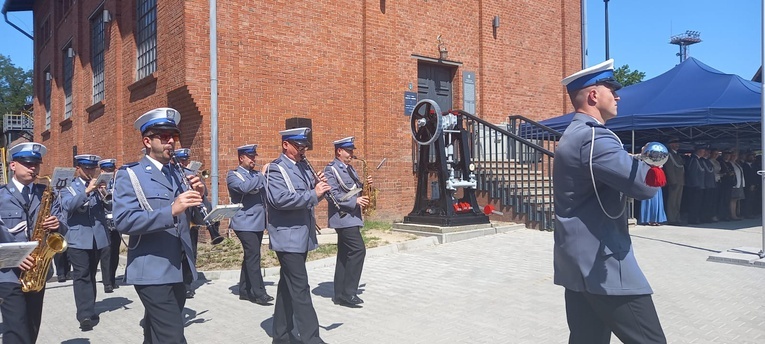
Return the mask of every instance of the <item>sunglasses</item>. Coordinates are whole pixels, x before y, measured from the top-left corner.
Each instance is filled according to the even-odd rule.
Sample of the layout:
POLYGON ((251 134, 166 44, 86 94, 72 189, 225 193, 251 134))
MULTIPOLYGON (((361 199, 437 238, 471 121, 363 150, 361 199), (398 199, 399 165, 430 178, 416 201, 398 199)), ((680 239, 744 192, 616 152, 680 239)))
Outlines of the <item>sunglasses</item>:
POLYGON ((159 138, 162 142, 167 142, 171 140, 169 139, 173 139, 173 141, 179 141, 180 139, 180 135, 176 133, 162 133, 158 134, 155 134, 147 136, 151 139, 159 138))

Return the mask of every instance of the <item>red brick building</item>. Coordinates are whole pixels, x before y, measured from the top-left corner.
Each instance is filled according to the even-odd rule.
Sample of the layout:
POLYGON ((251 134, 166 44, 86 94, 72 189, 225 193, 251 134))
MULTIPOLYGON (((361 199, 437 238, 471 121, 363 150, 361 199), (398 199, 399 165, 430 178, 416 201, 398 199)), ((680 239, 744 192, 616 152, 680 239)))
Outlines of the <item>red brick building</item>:
MULTIPOLYGON (((504 1, 500 0, 374 0, 218 1, 217 14, 220 203, 228 203, 224 172, 237 164, 235 147, 247 143, 259 143, 260 163, 271 161, 281 152, 278 131, 284 129, 286 118, 300 117, 312 119, 314 149, 307 154, 317 168, 333 159, 331 141, 354 134, 357 139, 357 154, 375 165, 386 157, 385 167, 372 173, 380 192, 376 216, 386 219, 400 219, 412 209, 415 187, 409 119, 404 112, 405 91, 437 96, 444 106, 472 111, 492 123, 502 123, 508 114, 520 114, 537 120, 565 113, 571 109, 560 80, 581 68, 581 0, 504 1)), ((117 158, 119 164, 138 159, 141 138, 132 125, 138 116, 151 108, 169 106, 181 111, 182 147, 190 147, 194 158, 209 168, 211 159, 210 29, 208 0, 4 0, 8 11, 34 11, 35 139, 49 147, 44 173, 56 166, 71 166, 73 151, 117 158)))

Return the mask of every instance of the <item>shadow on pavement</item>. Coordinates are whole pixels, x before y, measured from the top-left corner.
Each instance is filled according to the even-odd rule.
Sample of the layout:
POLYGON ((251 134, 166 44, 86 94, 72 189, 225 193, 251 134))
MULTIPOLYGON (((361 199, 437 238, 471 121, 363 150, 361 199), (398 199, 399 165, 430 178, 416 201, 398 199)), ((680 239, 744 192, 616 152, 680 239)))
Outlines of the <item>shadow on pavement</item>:
POLYGON ((208 312, 208 310, 202 311, 198 313, 194 310, 189 308, 184 308, 182 313, 184 321, 184 327, 187 327, 195 323, 203 323, 209 321, 209 319, 197 318, 197 317, 202 315, 208 312))
POLYGON ((722 221, 710 223, 698 224, 689 224, 677 227, 686 227, 703 229, 724 230, 737 230, 749 228, 754 226, 761 225, 761 218, 755 218, 753 219, 746 219, 735 221, 722 221))
POLYGON ((82 344, 91 343, 91 341, 89 339, 85 338, 75 338, 73 339, 69 339, 61 342, 61 344, 82 344))
POLYGON ((333 298, 334 296, 334 282, 322 282, 312 290, 312 294, 325 298, 333 298))
POLYGON ((721 251, 701 247, 690 245, 672 241, 661 239, 653 238, 637 235, 632 234, 631 237, 636 238, 638 238, 666 243, 678 246, 689 248, 715 253, 719 253, 721 251))
POLYGON ((133 301, 125 297, 110 297, 96 302, 95 305, 96 311, 99 313, 110 312, 119 309, 127 309, 126 305, 133 303, 133 301))

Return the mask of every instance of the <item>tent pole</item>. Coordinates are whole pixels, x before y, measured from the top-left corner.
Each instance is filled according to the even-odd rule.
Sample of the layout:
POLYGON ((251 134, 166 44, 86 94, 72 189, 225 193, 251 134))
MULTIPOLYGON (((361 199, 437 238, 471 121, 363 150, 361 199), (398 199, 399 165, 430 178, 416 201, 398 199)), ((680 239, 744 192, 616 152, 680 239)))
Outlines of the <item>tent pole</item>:
MULTIPOLYGON (((761 5, 762 17, 761 24, 761 32, 762 30, 761 39, 761 65, 765 63, 765 0, 761 0, 761 5)), ((761 213, 764 219, 762 227, 762 245, 759 254, 759 258, 765 258, 765 202, 763 202, 761 213)), ((763 121, 763 108, 765 108, 765 93, 761 92, 761 145, 765 144, 765 121, 763 121)), ((761 176, 761 195, 765 200, 765 188, 762 187, 763 183, 762 182, 765 181, 765 171, 761 170, 757 172, 761 176)), ((763 153, 765 153, 765 145, 762 148, 763 153)))

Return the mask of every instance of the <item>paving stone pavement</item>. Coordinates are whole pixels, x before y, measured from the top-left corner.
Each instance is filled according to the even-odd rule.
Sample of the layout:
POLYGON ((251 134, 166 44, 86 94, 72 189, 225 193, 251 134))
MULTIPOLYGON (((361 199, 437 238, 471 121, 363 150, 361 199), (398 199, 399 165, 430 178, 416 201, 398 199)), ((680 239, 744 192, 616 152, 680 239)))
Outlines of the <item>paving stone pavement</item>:
MULTIPOLYGON (((566 343, 567 335, 562 288, 552 284, 552 233, 523 229, 511 232, 381 256, 368 257, 364 269, 360 296, 366 301, 363 308, 351 309, 334 305, 331 300, 333 267, 318 267, 309 271, 314 303, 320 321, 322 339, 333 343, 566 343)), ((758 221, 749 220, 703 227, 633 227, 631 231, 637 258, 655 291, 654 300, 669 343, 765 343, 765 269, 705 261, 710 254, 741 246, 761 247, 761 228, 758 221)), ((111 294, 103 294, 100 284, 97 307, 102 321, 90 332, 81 332, 76 321, 71 282, 48 284, 39 343, 140 343, 143 333, 139 325, 143 309, 133 287, 123 286, 111 294)), ((186 337, 190 343, 270 343, 273 306, 261 306, 239 300, 235 293, 237 280, 230 278, 199 282, 196 297, 186 303, 186 337)), ((278 276, 266 277, 268 293, 275 295, 278 276)), ((621 343, 614 336, 611 343, 621 343)))

